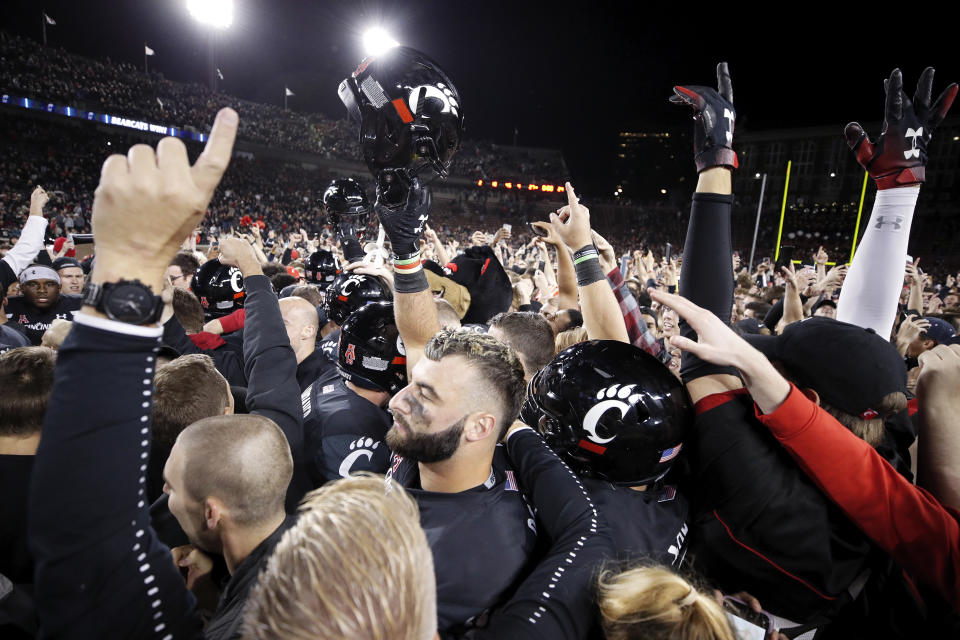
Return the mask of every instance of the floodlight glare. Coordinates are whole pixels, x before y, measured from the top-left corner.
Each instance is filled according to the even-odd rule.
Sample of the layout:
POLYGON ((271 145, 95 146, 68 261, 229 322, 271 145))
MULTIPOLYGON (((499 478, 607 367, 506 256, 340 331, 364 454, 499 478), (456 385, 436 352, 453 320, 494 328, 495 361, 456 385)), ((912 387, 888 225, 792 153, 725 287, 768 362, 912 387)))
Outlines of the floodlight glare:
POLYGON ((233 0, 186 0, 187 8, 189 12, 196 20, 213 28, 222 29, 228 28, 232 24, 233 16, 233 0))
POLYGON ((395 39, 381 27, 374 27, 366 31, 363 35, 363 43, 364 49, 367 55, 378 55, 391 48, 400 45, 395 39))

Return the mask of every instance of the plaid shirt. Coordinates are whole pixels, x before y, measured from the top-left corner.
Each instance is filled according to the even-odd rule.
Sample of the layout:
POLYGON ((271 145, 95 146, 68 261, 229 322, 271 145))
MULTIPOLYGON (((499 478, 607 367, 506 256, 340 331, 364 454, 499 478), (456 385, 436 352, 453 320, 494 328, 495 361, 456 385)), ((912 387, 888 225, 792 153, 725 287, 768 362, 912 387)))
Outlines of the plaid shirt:
POLYGON ((639 309, 639 305, 627 286, 619 269, 615 267, 607 276, 608 281, 618 301, 625 323, 628 334, 633 345, 662 360, 663 345, 654 335, 643 319, 639 309))

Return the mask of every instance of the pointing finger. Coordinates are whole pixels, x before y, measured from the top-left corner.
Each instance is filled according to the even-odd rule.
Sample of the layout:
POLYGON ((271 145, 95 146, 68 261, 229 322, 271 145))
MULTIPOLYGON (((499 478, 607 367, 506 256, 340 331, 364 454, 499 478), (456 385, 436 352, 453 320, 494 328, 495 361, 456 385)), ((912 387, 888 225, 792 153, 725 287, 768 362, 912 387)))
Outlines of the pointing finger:
POLYGON ((914 104, 924 109, 929 108, 932 95, 932 88, 934 76, 934 67, 927 67, 922 73, 917 85, 913 100, 914 104))
POLYGON ((192 174, 195 184, 206 194, 210 196, 218 185, 229 163, 237 132, 239 119, 237 114, 232 108, 224 108, 219 111, 211 131, 210 137, 205 148, 192 169, 192 174))
POLYGON ((571 207, 575 205, 579 202, 573 187, 569 181, 565 182, 565 186, 568 199, 568 203, 571 207))
POLYGON ((725 99, 732 104, 733 102, 733 94, 732 85, 727 62, 720 62, 717 67, 718 87, 720 95, 725 99))
POLYGON ((898 121, 902 118, 903 108, 902 78, 902 74, 899 69, 895 69, 891 74, 889 81, 885 84, 886 92, 886 101, 885 118, 887 122, 893 122, 898 121))

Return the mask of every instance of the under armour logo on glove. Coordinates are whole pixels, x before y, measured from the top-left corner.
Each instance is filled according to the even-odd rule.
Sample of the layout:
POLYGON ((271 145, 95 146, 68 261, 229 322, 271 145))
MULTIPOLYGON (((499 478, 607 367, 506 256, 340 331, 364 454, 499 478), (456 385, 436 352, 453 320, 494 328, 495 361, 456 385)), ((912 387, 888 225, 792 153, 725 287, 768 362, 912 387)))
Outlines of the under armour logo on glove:
POLYGON ((908 127, 905 137, 912 138, 912 142, 911 149, 904 151, 904 157, 908 159, 912 157, 915 158, 920 158, 920 151, 917 147, 917 139, 923 135, 923 127, 921 127, 917 130, 908 127))
POLYGON ((670 101, 676 104, 687 104, 694 109, 695 134, 694 138, 695 160, 698 172, 715 166, 738 167, 738 158, 732 147, 735 118, 732 87, 727 63, 723 62, 717 66, 718 90, 702 86, 675 86, 670 101))
POLYGON ((879 190, 921 184, 925 181, 925 167, 928 157, 927 148, 933 132, 948 112, 957 94, 958 87, 955 83, 948 86, 931 105, 934 70, 931 66, 923 71, 912 100, 902 91, 902 75, 899 69, 894 70, 884 84, 886 93, 885 116, 882 133, 877 141, 870 140, 859 123, 853 122, 847 125, 844 133, 848 144, 855 153, 858 161, 874 179, 879 190))
POLYGON ((894 220, 889 220, 884 216, 878 216, 875 226, 876 229, 881 229, 885 225, 892 225, 895 232, 901 230, 902 225, 904 218, 900 216, 896 216, 894 220))

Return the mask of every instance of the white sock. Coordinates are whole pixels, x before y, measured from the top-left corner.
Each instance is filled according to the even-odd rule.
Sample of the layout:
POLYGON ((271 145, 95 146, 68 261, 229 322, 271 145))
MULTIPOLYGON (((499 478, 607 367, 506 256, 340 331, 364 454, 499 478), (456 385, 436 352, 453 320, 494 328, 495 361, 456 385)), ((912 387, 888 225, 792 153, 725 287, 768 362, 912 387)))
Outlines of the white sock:
POLYGON ((910 230, 914 210, 919 193, 919 185, 878 191, 869 222, 841 290, 837 308, 837 319, 866 328, 871 328, 880 336, 886 339, 890 336, 903 283, 910 230))

